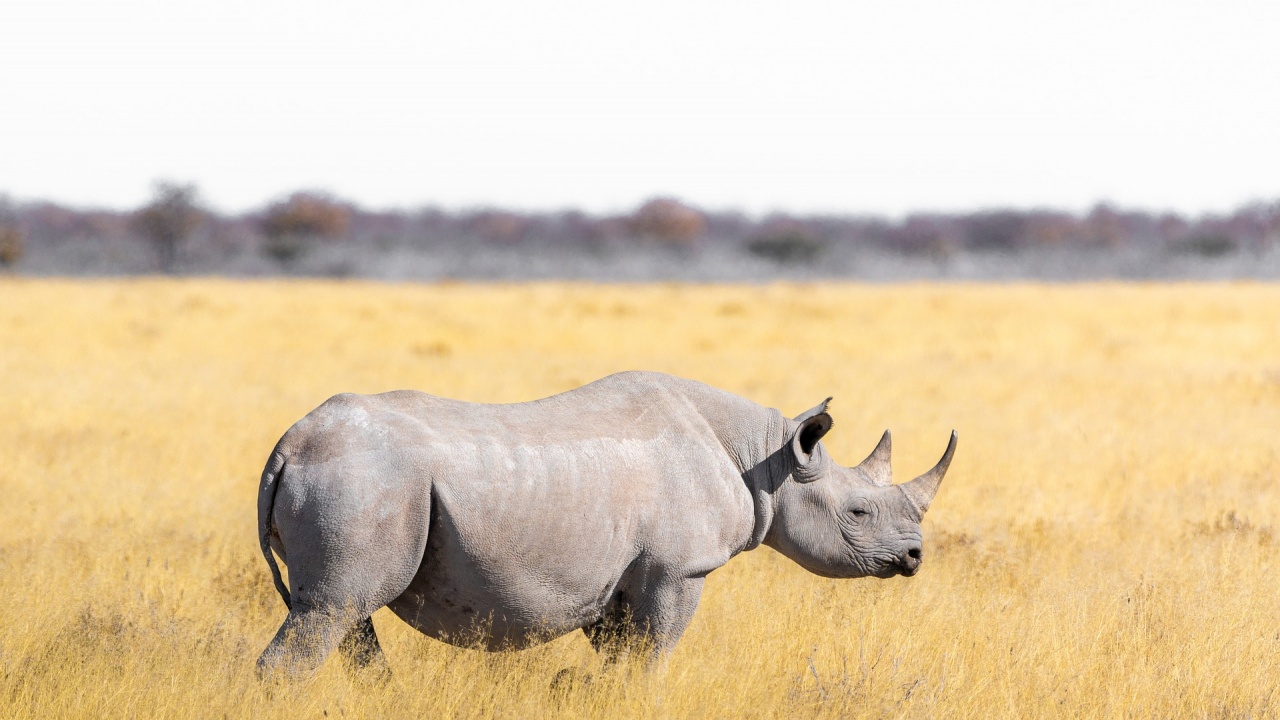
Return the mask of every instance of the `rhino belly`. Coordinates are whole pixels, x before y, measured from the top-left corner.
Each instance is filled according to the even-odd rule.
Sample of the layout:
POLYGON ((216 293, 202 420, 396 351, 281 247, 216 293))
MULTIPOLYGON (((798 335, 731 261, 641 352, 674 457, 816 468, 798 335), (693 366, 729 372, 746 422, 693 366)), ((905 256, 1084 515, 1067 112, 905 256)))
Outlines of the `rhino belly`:
POLYGON ((517 573, 488 576, 478 567, 428 561, 402 595, 387 606, 407 623, 428 636, 462 647, 483 647, 490 650, 526 647, 546 642, 599 620, 617 582, 616 578, 603 578, 590 585, 583 583, 548 582, 545 573, 517 573))
POLYGON ((387 606, 407 623, 428 636, 463 647, 483 647, 491 650, 526 647, 545 642, 588 625, 600 619, 634 553, 607 551, 609 543, 603 543, 592 553, 565 554, 556 559, 522 552, 486 552, 450 530, 447 523, 434 523, 422 564, 407 590, 387 606))
POLYGON ((534 645, 599 621, 621 578, 640 551, 639 509, 658 504, 650 481, 652 448, 615 441, 586 440, 558 445, 527 445, 492 437, 473 437, 468 445, 433 445, 431 516, 423 559, 410 587, 388 606, 404 620, 426 635, 463 646, 516 647, 534 645))

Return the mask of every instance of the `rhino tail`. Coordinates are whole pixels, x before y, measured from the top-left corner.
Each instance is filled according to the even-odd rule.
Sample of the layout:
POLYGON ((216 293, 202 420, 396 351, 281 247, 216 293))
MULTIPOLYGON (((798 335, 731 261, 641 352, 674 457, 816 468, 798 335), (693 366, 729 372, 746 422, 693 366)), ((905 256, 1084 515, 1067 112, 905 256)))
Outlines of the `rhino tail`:
POLYGON ((275 496, 278 488, 278 480, 285 465, 285 455, 278 446, 273 452, 262 474, 258 498, 258 529, 261 548, 272 575, 273 581, 287 608, 292 609, 290 592, 283 580, 270 543, 275 496))

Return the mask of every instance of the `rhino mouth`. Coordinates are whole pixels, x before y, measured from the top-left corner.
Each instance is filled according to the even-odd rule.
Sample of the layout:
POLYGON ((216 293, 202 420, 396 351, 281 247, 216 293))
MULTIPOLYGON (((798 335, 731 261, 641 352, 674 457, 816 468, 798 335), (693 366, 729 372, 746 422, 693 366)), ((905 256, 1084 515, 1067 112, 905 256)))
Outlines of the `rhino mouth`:
POLYGON ((918 562, 914 564, 909 564, 901 562, 892 562, 882 567, 879 572, 874 573, 874 576, 881 579, 888 579, 896 576, 911 577, 918 573, 920 566, 918 562))
POLYGON ((908 566, 900 565, 895 562, 895 564, 884 566, 879 573, 876 573, 876 577, 883 580, 899 577, 900 574, 905 578, 909 578, 920 570, 919 568, 908 568, 908 566))

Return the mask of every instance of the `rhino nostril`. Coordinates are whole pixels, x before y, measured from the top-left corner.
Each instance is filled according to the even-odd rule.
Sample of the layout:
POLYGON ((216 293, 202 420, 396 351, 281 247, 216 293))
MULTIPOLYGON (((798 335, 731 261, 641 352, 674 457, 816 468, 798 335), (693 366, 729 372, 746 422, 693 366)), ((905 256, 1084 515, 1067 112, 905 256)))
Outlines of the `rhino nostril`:
POLYGON ((911 548, 907 554, 910 558, 917 561, 921 559, 922 553, 920 548, 911 548))

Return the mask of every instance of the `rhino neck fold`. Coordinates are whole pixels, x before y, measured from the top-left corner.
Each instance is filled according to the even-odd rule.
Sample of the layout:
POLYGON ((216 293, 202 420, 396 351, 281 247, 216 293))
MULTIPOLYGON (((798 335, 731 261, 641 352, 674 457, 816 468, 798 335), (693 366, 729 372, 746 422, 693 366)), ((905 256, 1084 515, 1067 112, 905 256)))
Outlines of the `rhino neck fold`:
POLYGON ((689 381, 677 381, 683 384, 683 394, 691 409, 705 421, 738 473, 750 497, 754 516, 751 534, 733 554, 758 547, 768 534, 774 516, 775 494, 789 470, 788 459, 781 451, 788 450, 790 421, 777 410, 765 407, 737 395, 689 381))
POLYGON ((777 410, 770 410, 764 441, 750 452, 737 458, 746 488, 751 496, 754 514, 754 525, 750 540, 740 551, 753 550, 762 544, 769 533, 775 513, 776 491, 785 479, 787 471, 787 460, 784 453, 788 448, 786 432, 787 422, 777 410))

